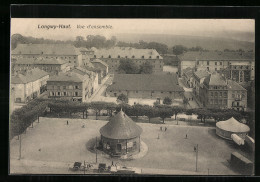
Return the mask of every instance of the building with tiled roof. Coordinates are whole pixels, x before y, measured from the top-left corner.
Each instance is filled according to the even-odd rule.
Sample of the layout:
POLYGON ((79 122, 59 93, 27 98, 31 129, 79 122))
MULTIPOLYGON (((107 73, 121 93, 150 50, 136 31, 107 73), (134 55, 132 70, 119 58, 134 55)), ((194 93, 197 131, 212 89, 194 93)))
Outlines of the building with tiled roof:
POLYGON ((24 103, 30 101, 30 100, 35 98, 46 90, 46 85, 49 78, 49 74, 46 72, 38 68, 34 68, 34 69, 29 70, 23 74, 16 74, 11 76, 11 88, 13 88, 14 92, 14 98, 15 102, 20 102, 24 103))
POLYGON ((188 87, 193 87, 193 74, 194 70, 192 68, 188 67, 189 68, 185 68, 183 71, 183 79, 186 85, 187 83, 188 87))
POLYGON ((47 59, 62 59, 68 63, 71 67, 76 66, 81 66, 82 62, 82 53, 76 48, 73 45, 69 44, 18 44, 16 48, 15 49, 11 51, 12 58, 36 58, 41 57, 47 59))
POLYGON ((71 68, 70 72, 73 72, 81 75, 85 77, 88 77, 88 81, 87 86, 86 93, 89 99, 92 96, 93 94, 98 88, 99 83, 98 80, 99 82, 99 77, 98 73, 94 72, 95 71, 90 71, 84 68, 80 67, 76 67, 72 69, 71 68))
POLYGON ((70 69, 67 62, 65 60, 58 58, 59 59, 54 58, 50 58, 46 59, 47 58, 38 57, 40 58, 16 58, 16 61, 14 65, 14 72, 21 73, 19 72, 24 72, 31 69, 36 68, 38 68, 47 72, 51 75, 57 74, 60 72, 65 72, 69 70, 70 69))
POLYGON ((164 99, 165 97, 169 97, 173 99, 178 98, 178 99, 183 98, 184 89, 183 88, 179 86, 178 80, 176 74, 164 74, 160 75, 146 74, 115 74, 114 77, 113 84, 108 86, 106 92, 107 95, 114 97, 116 97, 122 93, 126 95, 130 98, 147 98, 164 99))
POLYGON ((137 64, 138 67, 146 62, 152 63, 153 71, 155 73, 162 72, 163 70, 163 59, 158 52, 154 49, 139 49, 128 47, 112 47, 114 48, 106 49, 97 49, 91 48, 94 52, 94 57, 91 59, 95 59, 97 58, 103 61, 109 65, 109 72, 116 72, 121 60, 124 60, 129 59, 133 61, 133 63, 137 64))
POLYGON ((87 91, 87 87, 89 82, 89 78, 86 76, 73 72, 67 72, 65 73, 60 73, 51 77, 50 78, 47 82, 47 87, 48 97, 54 99, 64 99, 82 102, 86 102, 89 97, 89 93, 87 91))
POLYGON ((100 130, 102 147, 103 151, 113 156, 114 155, 119 155, 117 156, 131 154, 138 152, 140 152, 140 136, 142 132, 142 128, 139 126, 121 110, 121 111, 111 118, 107 124, 103 126, 100 130))
POLYGON ((190 51, 188 52, 183 53, 185 54, 179 56, 180 61, 178 69, 179 75, 180 76, 184 75, 183 74, 183 69, 187 68, 188 67, 194 68, 197 70, 207 70, 211 72, 222 70, 227 68, 230 72, 228 78, 232 79, 235 78, 238 82, 242 82, 252 80, 254 79, 255 71, 254 72, 255 62, 255 57, 254 52, 226 52, 214 51, 200 52, 190 51))
POLYGON ((245 89, 236 82, 232 80, 229 80, 224 77, 220 74, 216 72, 214 72, 205 78, 200 88, 200 92, 199 98, 202 103, 205 107, 212 108, 230 108, 238 110, 246 110, 247 106, 247 93, 246 89, 245 89))
POLYGON ((200 71, 195 71, 193 74, 193 89, 194 95, 199 97, 200 93, 199 92, 202 84, 205 78, 211 74, 208 71, 204 70, 198 70, 200 71))
POLYGON ((108 64, 103 61, 99 59, 95 59, 91 62, 96 69, 99 70, 98 72, 100 80, 99 78, 99 84, 101 84, 101 80, 107 76, 108 72, 108 68, 109 68, 108 64))

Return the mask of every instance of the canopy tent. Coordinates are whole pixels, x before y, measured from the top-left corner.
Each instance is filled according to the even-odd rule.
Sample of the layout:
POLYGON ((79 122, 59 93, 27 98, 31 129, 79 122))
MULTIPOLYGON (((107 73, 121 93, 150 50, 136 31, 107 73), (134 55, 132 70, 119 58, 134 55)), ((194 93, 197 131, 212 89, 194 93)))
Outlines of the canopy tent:
POLYGON ((250 128, 246 125, 237 121, 237 120, 232 117, 232 118, 229 119, 225 121, 221 121, 216 124, 216 134, 221 137, 227 139, 231 140, 231 136, 232 134, 236 134, 242 138, 245 138, 246 134, 250 131, 250 128))

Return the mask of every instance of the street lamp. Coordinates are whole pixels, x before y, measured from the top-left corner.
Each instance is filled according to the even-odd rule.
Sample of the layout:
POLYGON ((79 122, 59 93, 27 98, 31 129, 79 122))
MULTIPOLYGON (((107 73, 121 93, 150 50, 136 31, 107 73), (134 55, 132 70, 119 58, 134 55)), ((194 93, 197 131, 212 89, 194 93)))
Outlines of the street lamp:
POLYGON ((194 146, 194 150, 196 153, 196 171, 197 173, 197 169, 198 157, 198 152, 199 148, 198 147, 198 143, 197 146, 194 146))

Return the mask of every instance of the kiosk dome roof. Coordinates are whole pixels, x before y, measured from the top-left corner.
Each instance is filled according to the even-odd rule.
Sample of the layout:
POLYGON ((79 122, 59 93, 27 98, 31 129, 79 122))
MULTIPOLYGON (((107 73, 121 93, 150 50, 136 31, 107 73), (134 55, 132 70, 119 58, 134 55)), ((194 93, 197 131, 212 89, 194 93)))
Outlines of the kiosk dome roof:
POLYGON ((221 121, 216 124, 217 127, 223 130, 229 131, 232 132, 249 132, 250 130, 250 128, 246 125, 239 122, 235 119, 233 117, 225 121, 221 121))
POLYGON ((100 131, 101 135, 107 138, 114 139, 129 139, 137 137, 139 137, 142 132, 142 128, 139 126, 130 118, 121 110, 120 112, 110 119, 110 121, 104 126, 100 129, 100 131))

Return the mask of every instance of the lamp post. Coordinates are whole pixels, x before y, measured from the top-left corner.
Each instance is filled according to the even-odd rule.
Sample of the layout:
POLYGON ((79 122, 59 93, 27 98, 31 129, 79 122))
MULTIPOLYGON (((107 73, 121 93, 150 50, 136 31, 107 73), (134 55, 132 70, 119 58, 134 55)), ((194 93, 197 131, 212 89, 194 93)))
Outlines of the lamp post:
POLYGON ((97 162, 97 136, 96 138, 96 164, 97 162))
POLYGON ((196 171, 197 173, 197 169, 198 157, 198 143, 196 147, 195 146, 196 152, 196 171))

